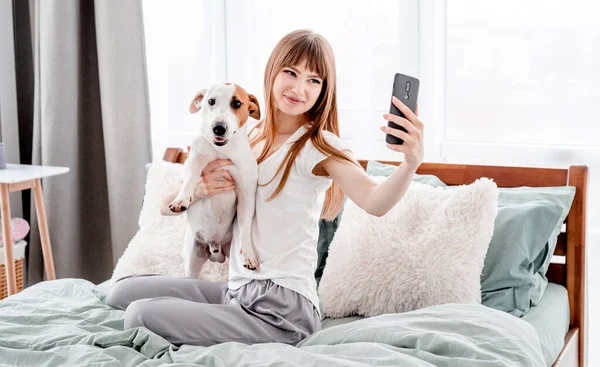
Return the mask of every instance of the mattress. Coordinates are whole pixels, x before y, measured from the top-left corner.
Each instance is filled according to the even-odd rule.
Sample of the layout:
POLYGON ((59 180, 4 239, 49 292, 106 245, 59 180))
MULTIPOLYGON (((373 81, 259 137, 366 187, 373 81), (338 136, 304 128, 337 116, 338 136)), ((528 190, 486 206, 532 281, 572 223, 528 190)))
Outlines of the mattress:
POLYGON ((545 360, 549 366, 555 361, 564 345, 564 340, 569 330, 570 318, 570 310, 568 300, 568 296, 566 288, 557 284, 549 283, 540 302, 537 307, 532 307, 530 311, 521 318, 533 326, 539 336, 545 360))

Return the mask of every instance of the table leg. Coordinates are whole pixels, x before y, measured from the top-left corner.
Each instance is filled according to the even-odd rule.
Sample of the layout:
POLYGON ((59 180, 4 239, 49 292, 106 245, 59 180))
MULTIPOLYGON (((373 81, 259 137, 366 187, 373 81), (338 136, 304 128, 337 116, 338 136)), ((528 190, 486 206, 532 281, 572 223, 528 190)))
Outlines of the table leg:
POLYGON ((55 280, 56 278, 49 234, 47 222, 44 202, 41 184, 41 179, 36 179, 36 183, 33 189, 34 195, 36 212, 37 216, 39 229, 44 262, 44 266, 46 270, 46 276, 47 280, 55 280))
POLYGON ((0 201, 2 216, 2 224, 5 258, 6 264, 5 264, 7 276, 7 287, 9 296, 14 294, 17 292, 15 266, 13 256, 13 245, 11 227, 11 217, 9 193, 9 188, 8 184, 0 184, 0 191, 1 201, 0 201))

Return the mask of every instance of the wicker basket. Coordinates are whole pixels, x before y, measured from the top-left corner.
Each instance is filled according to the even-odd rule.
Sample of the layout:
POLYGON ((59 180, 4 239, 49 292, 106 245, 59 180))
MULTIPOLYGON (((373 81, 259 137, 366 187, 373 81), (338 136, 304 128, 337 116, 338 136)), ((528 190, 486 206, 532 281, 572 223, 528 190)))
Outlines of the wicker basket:
MULTIPOLYGON (((19 241, 13 245, 13 255, 15 266, 16 280, 17 288, 17 292, 23 291, 24 287, 24 264, 25 248, 27 244, 25 241, 19 241)), ((7 273, 6 265, 6 261, 3 247, 0 247, 0 300, 6 298, 8 295, 8 291, 6 275, 7 273)))

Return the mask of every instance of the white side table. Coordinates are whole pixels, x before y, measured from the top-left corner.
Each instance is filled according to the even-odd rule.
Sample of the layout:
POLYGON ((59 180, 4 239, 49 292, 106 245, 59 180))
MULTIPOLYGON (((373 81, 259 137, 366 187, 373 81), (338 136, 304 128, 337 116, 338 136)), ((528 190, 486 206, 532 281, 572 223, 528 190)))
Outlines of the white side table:
POLYGON ((69 167, 42 166, 13 164, 7 164, 5 169, 0 169, 0 199, 5 257, 6 258, 7 280, 8 296, 15 294, 17 288, 16 283, 15 266, 13 256, 13 242, 11 228, 11 219, 9 193, 29 189, 33 190, 36 212, 37 216, 46 275, 48 280, 52 280, 56 279, 44 203, 41 182, 42 178, 63 174, 69 171, 69 167))

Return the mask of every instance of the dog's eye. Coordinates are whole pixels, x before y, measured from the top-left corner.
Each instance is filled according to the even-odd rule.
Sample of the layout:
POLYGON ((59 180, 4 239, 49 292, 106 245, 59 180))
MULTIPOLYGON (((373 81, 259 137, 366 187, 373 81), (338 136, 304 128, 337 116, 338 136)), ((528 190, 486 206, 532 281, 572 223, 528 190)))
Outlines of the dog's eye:
POLYGON ((213 106, 215 104, 215 100, 216 99, 212 98, 208 100, 208 104, 211 106, 213 106))
POLYGON ((232 100, 231 106, 235 109, 239 109, 241 107, 242 103, 238 100, 234 100, 233 102, 232 100))

